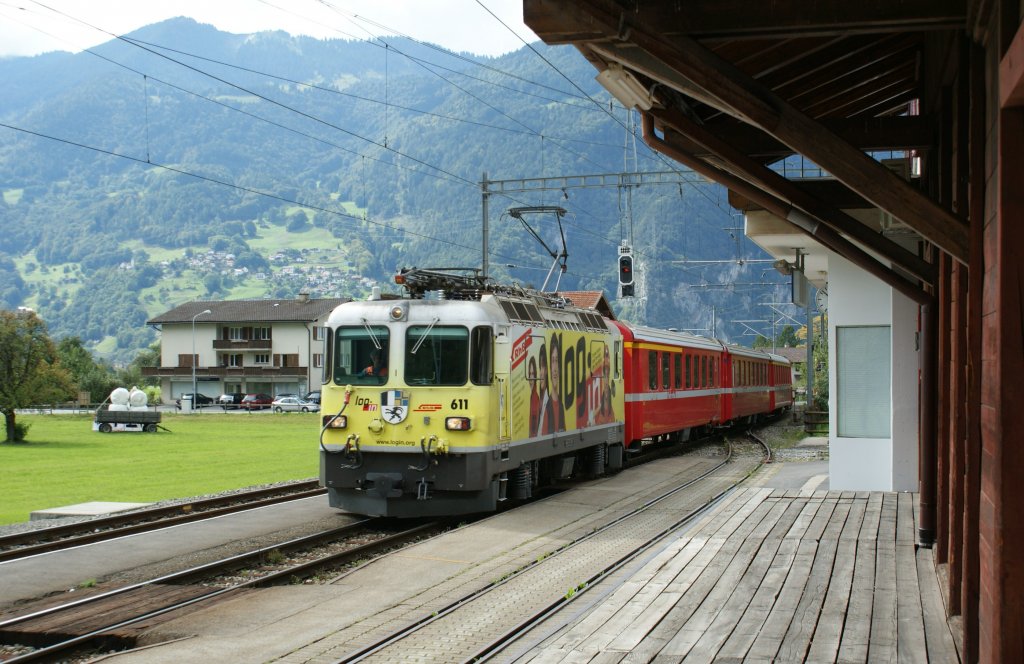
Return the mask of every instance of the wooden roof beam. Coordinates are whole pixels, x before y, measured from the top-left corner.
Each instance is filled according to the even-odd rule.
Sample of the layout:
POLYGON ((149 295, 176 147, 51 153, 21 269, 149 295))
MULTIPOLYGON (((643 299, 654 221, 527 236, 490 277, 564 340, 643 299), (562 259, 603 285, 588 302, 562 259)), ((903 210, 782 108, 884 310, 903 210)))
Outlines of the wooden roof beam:
MULTIPOLYGON (((872 151, 891 150, 930 150, 934 139, 934 119, 930 116, 894 116, 885 118, 829 119, 820 121, 823 126, 860 150, 872 151)), ((793 154, 794 150, 762 131, 747 124, 730 120, 705 126, 732 145, 743 154, 755 157, 778 157, 793 154)), ((703 157, 704 152, 698 145, 688 151, 703 157)))
POLYGON ((865 104, 874 105, 880 99, 889 99, 903 92, 916 89, 918 85, 913 76, 912 68, 908 67, 855 85, 851 85, 845 93, 805 106, 801 105, 801 111, 813 118, 819 118, 840 116, 846 117, 855 114, 847 109, 861 107, 865 104))
POLYGON ((845 258, 919 304, 931 304, 935 299, 917 285, 887 266, 825 224, 818 223, 782 199, 731 173, 715 167, 689 154, 668 142, 657 137, 653 129, 654 119, 648 112, 641 116, 643 120, 643 138, 651 148, 687 166, 696 172, 725 186, 759 205, 781 219, 790 223, 794 229, 815 239, 832 251, 845 258))
POLYGON ((831 47, 804 59, 799 68, 781 70, 777 73, 763 78, 761 82, 782 96, 788 97, 793 94, 810 92, 835 80, 838 72, 854 72, 894 55, 904 53, 910 49, 919 49, 921 43, 919 35, 903 34, 869 39, 864 37, 843 40, 835 47, 831 47))
POLYGON ((665 35, 684 34, 703 39, 725 39, 753 36, 759 38, 948 29, 964 29, 968 13, 964 0, 861 0, 854 2, 779 0, 771 2, 751 2, 747 0, 701 0, 632 2, 628 9, 614 0, 524 0, 524 20, 541 39, 550 44, 590 40, 603 36, 590 25, 567 19, 582 4, 599 5, 601 11, 627 12, 632 23, 658 26, 665 35))
POLYGON ((928 283, 934 283, 935 276, 934 267, 903 247, 878 234, 827 201, 816 198, 800 187, 799 183, 788 179, 739 152, 716 134, 699 125, 677 109, 650 112, 665 124, 717 156, 728 170, 777 198, 788 201, 807 214, 882 256, 892 263, 905 269, 928 283))
POLYGON ((856 72, 846 71, 841 74, 837 72, 833 80, 813 91, 802 91, 791 96, 783 95, 791 104, 811 114, 809 110, 819 105, 826 105, 837 98, 849 97, 878 85, 881 80, 915 80, 916 58, 881 60, 856 72))
POLYGON ((966 224, 950 211, 861 151, 852 146, 786 102, 761 84, 688 37, 679 36, 667 41, 645 26, 626 24, 633 16, 601 14, 595 7, 587 5, 579 8, 595 25, 604 24, 607 36, 628 34, 631 44, 621 48, 606 42, 591 42, 586 46, 609 60, 617 60, 653 79, 683 92, 760 128, 821 166, 868 200, 910 226, 923 236, 961 262, 967 261, 968 241, 966 224))

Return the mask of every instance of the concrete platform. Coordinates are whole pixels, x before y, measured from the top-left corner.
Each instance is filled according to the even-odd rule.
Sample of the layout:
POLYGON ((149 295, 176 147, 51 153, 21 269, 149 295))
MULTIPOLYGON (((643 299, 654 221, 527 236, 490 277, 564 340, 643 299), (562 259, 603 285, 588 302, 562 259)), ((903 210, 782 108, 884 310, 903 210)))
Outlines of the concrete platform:
POLYGON ((110 502, 94 501, 89 502, 34 511, 30 513, 30 521, 60 518, 65 517, 91 517, 109 515, 149 506, 154 503, 110 502))

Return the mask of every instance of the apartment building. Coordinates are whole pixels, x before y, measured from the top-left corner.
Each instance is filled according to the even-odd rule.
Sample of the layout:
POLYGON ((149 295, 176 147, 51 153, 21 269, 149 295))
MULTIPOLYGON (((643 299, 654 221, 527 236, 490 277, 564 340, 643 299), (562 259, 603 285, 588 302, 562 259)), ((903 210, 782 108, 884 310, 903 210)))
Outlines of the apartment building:
POLYGON ((164 403, 172 403, 180 394, 193 392, 193 379, 198 392, 213 397, 229 392, 278 394, 287 393, 303 394, 320 386, 325 353, 324 344, 326 320, 334 308, 349 300, 337 298, 312 299, 301 293, 296 300, 199 301, 186 303, 146 321, 161 332, 161 366, 144 369, 144 374, 159 377, 164 403))

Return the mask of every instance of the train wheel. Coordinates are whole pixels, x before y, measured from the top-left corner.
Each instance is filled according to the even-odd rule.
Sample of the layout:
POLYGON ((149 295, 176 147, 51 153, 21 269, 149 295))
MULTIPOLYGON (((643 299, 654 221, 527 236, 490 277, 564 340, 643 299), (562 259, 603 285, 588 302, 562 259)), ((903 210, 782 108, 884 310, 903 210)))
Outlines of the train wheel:
POLYGON ((102 423, 99 427, 99 431, 103 433, 108 433, 112 431, 112 426, 108 423, 102 423))

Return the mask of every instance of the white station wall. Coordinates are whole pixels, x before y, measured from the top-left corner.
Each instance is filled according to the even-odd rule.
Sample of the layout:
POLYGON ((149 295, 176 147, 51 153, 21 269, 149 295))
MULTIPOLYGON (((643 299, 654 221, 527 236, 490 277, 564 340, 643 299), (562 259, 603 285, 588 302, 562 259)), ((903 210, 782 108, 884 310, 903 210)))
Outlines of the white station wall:
MULTIPOLYGON (((870 490, 874 491, 917 490, 918 402, 918 353, 916 349, 917 305, 864 271, 836 255, 829 255, 829 352, 830 438, 829 487, 834 490, 870 490), (838 327, 886 326, 890 328, 891 347, 888 354, 891 370, 890 408, 880 416, 889 417, 889 437, 840 437, 839 420, 850 413, 839 413, 844 400, 858 411, 857 394, 847 394, 840 398, 837 346, 838 327)), ((881 358, 888 353, 878 352, 881 358)))

